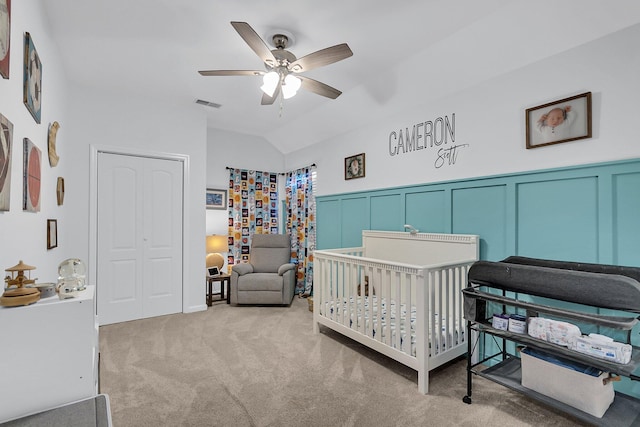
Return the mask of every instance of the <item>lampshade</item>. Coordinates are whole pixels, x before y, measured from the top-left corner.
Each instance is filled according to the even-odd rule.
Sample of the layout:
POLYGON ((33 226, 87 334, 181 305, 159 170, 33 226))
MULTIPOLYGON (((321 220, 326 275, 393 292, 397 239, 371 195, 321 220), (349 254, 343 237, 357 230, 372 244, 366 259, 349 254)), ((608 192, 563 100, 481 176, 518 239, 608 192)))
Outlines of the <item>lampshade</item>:
POLYGON ((282 93, 284 99, 288 99, 294 96, 297 92, 301 85, 301 80, 298 78, 290 74, 289 74, 284 78, 284 83, 282 87, 282 93))
POLYGON ((217 266, 220 270, 224 264, 224 259, 220 253, 224 252, 224 253, 228 252, 228 241, 227 236, 223 235, 210 235, 206 237, 206 250, 207 254, 206 261, 206 266, 209 267, 217 266))
POLYGON ((228 240, 226 235, 210 235, 206 237, 206 249, 207 253, 214 253, 227 252, 228 246, 228 240))
POLYGON ((263 84, 260 89, 266 94, 271 97, 272 97, 278 84, 279 80, 279 75, 276 71, 272 71, 267 73, 263 76, 263 84))

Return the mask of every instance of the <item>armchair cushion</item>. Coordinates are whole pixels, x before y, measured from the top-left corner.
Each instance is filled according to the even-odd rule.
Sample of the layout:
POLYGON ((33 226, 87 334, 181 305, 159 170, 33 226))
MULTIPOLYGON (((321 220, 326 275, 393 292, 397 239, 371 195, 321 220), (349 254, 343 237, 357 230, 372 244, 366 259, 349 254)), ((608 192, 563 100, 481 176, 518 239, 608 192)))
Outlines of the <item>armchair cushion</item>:
POLYGON ((241 264, 234 265, 232 269, 232 271, 238 274, 238 275, 242 275, 250 273, 253 273, 253 269, 254 270, 252 265, 248 263, 239 263, 241 264))
POLYGON ((255 273, 276 273, 281 265, 289 263, 291 258, 290 243, 290 237, 287 235, 269 235, 255 234, 252 240, 250 261, 253 267, 255 273))
POLYGON ((280 266, 278 270, 278 275, 281 276, 287 271, 292 270, 293 270, 296 268, 296 264, 291 263, 287 263, 280 266))
POLYGON ((240 278, 239 279, 237 285, 238 291, 271 291, 282 292, 283 286, 283 278, 275 273, 254 273, 240 278))

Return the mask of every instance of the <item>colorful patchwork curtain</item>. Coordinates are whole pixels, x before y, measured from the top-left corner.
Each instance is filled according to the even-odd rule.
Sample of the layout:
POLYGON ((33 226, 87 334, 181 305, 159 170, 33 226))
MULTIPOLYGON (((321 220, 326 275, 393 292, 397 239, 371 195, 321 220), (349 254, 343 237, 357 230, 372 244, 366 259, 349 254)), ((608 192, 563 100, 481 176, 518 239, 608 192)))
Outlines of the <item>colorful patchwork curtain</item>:
POLYGON ((302 296, 310 296, 312 292, 313 272, 313 252, 316 246, 315 221, 315 198, 313 192, 313 178, 312 166, 286 173, 286 193, 287 227, 291 235, 292 258, 297 261, 297 276, 295 293, 302 296))
POLYGON ((255 234, 277 234, 279 226, 278 217, 278 206, 277 173, 255 171, 235 169, 230 169, 228 214, 229 214, 228 232, 229 240, 228 267, 230 272, 232 266, 244 261, 249 261, 249 251, 251 243, 251 237, 255 234))

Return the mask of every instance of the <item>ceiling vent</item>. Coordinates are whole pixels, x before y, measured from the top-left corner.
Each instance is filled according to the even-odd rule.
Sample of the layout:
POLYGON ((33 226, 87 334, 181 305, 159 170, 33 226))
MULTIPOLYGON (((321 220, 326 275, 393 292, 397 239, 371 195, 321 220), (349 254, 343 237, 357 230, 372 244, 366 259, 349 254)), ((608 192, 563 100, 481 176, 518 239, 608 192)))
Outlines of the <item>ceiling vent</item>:
POLYGON ((200 99, 198 99, 194 102, 197 104, 202 105, 213 108, 220 108, 221 106, 221 104, 219 104, 200 99))

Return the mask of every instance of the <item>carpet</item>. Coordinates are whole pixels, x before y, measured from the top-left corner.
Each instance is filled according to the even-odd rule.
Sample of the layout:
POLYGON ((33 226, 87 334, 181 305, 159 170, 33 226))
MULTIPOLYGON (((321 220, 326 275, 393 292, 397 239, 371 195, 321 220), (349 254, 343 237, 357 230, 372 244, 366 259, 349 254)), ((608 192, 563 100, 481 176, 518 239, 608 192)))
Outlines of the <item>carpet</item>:
POLYGON ((474 377, 473 402, 470 406, 461 401, 466 392, 466 360, 458 360, 431 373, 429 395, 418 393, 416 372, 326 328, 322 328, 320 334, 313 334, 312 315, 305 299, 294 298, 291 307, 249 306, 230 306, 220 300, 203 312, 170 315, 115 324, 100 327, 100 391, 109 395, 114 426, 422 426, 574 426, 581 425, 572 418, 480 377, 474 377))

